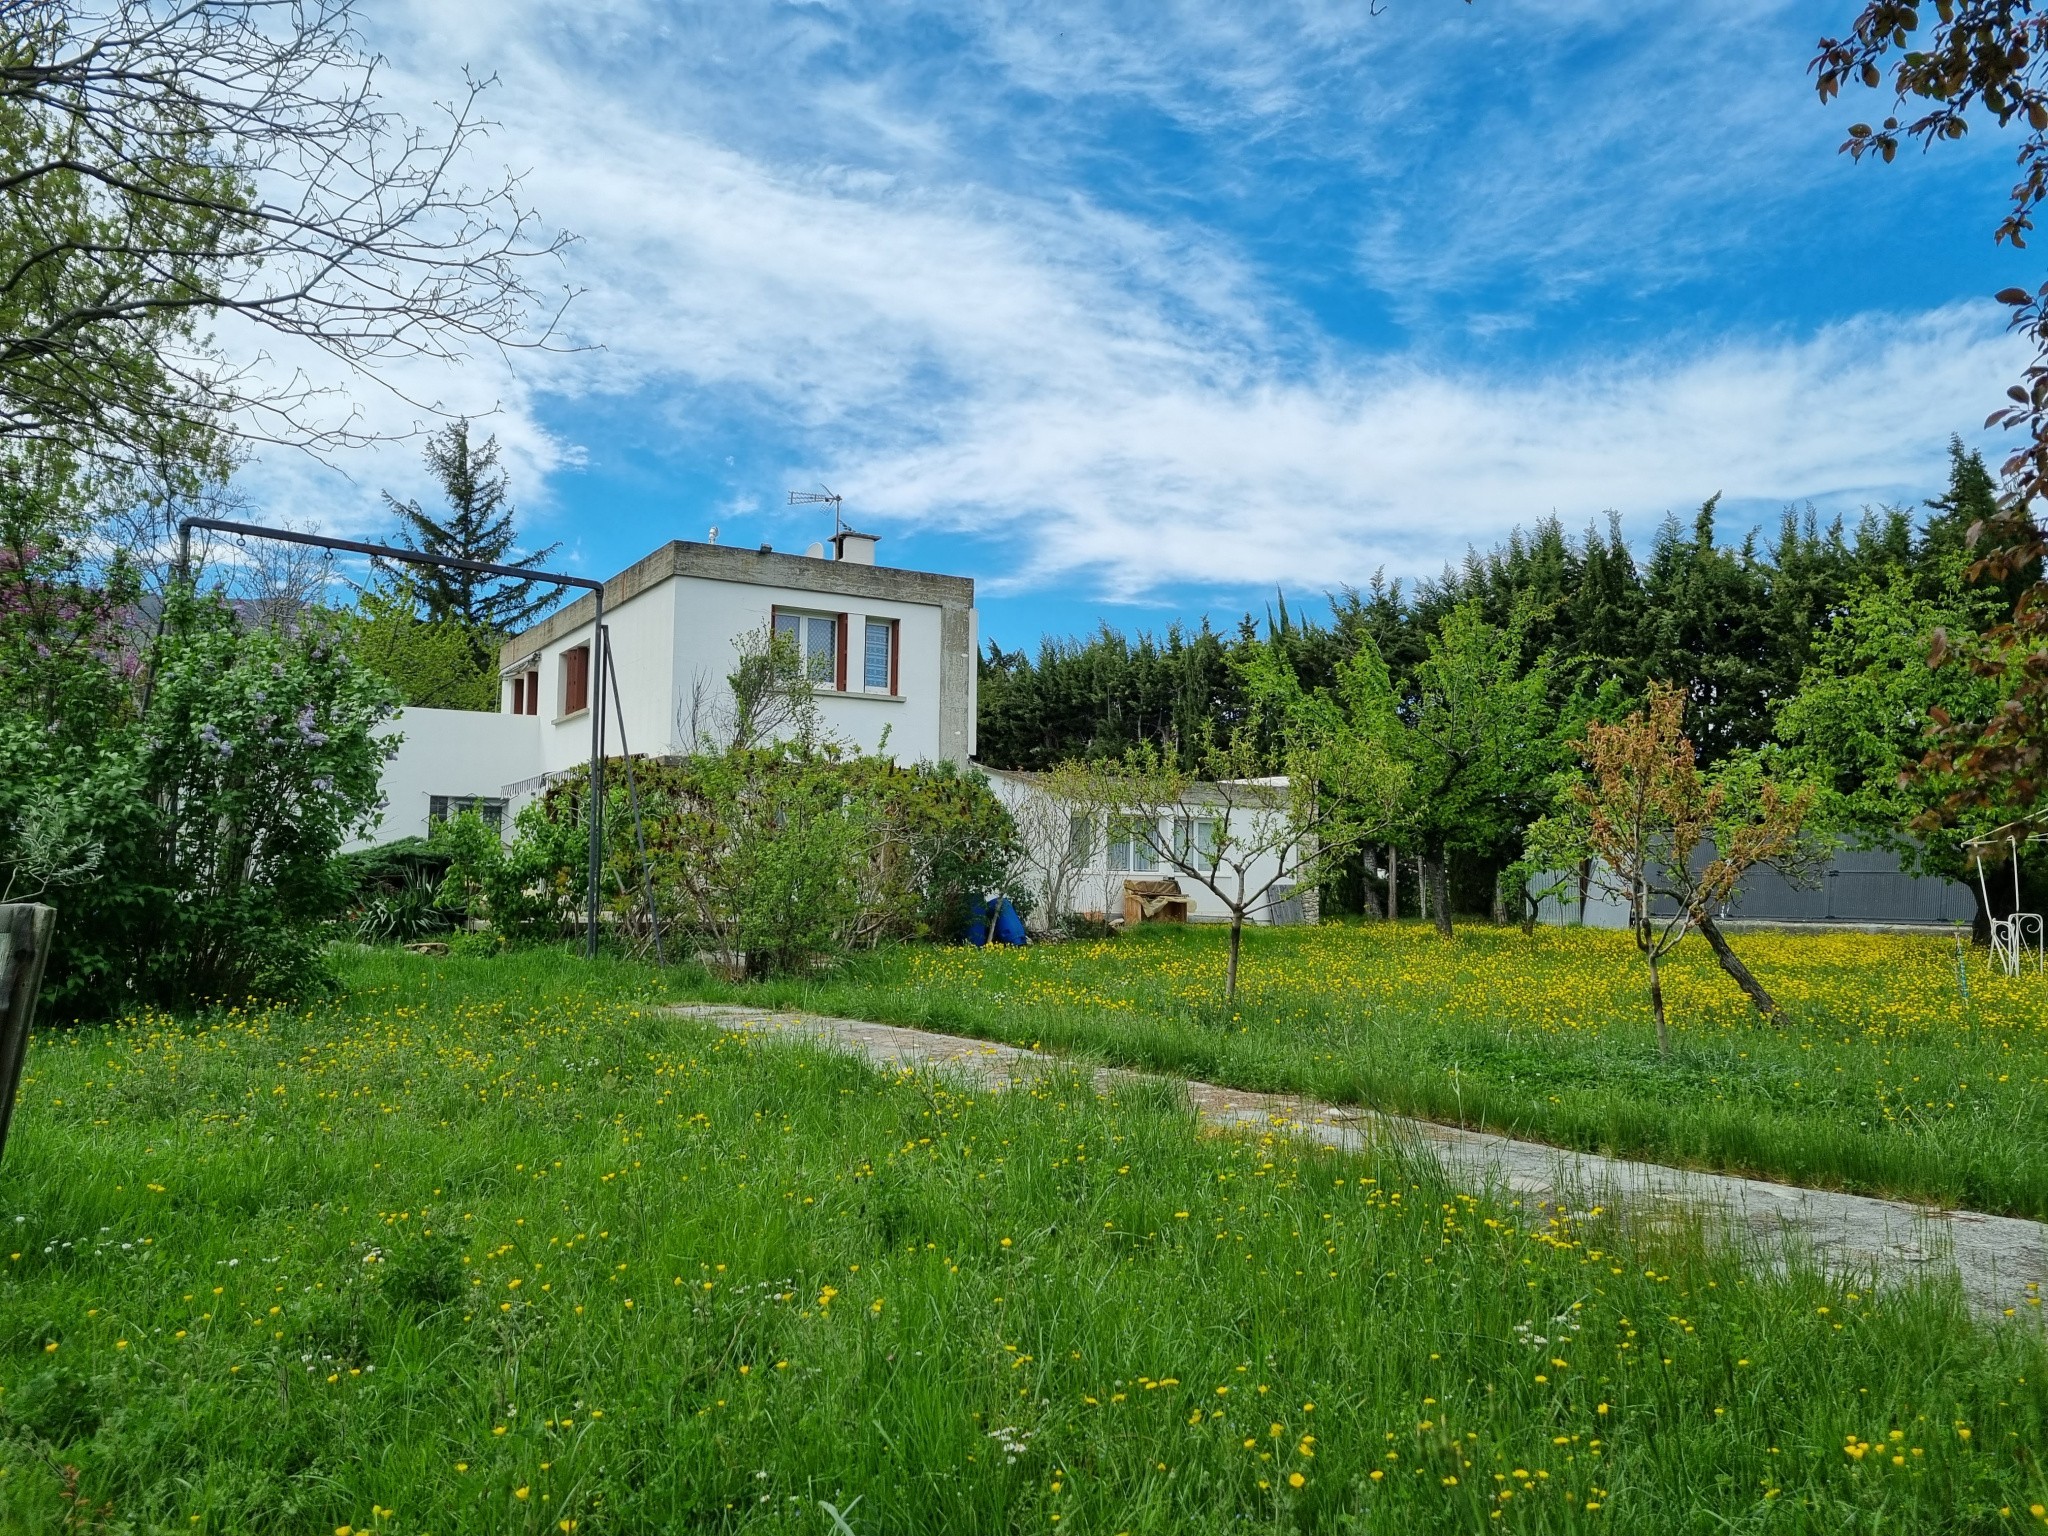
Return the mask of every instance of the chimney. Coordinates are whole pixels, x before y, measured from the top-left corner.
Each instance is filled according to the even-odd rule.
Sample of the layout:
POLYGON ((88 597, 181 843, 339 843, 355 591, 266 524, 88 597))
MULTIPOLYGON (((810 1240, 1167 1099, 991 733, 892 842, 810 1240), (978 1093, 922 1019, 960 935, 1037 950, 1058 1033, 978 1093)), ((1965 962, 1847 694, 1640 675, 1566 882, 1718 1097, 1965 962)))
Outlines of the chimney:
POLYGON ((834 534, 832 540, 835 550, 835 557, 838 561, 873 566, 875 562, 875 548, 880 536, 846 529, 834 534))

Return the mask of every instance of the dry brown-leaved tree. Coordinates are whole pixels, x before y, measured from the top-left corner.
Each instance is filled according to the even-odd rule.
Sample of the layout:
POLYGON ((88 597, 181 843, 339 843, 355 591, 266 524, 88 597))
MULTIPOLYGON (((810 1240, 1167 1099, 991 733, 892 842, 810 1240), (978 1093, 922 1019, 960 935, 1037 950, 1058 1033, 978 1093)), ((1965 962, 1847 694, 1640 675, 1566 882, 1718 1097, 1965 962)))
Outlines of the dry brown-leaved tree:
MULTIPOLYGON (((1590 860, 1591 882, 1629 906, 1633 935, 1647 967, 1649 993, 1660 1053, 1669 1054, 1669 1035, 1659 971, 1660 961, 1695 927, 1718 938, 1712 912, 1729 899, 1746 870, 1794 852, 1814 794, 1804 786, 1788 794, 1766 779, 1740 806, 1726 784, 1699 771, 1693 746, 1682 732, 1685 693, 1667 685, 1652 685, 1647 706, 1614 725, 1591 721, 1577 747, 1586 776, 1568 790, 1563 811, 1531 828, 1530 847, 1545 867, 1565 869, 1590 860), (1715 856, 1695 867, 1694 851, 1711 838, 1715 856)), ((1722 937, 1713 947, 1725 970, 1733 956, 1722 937)), ((1751 977, 1745 987, 1755 1001, 1760 989, 1751 977)))

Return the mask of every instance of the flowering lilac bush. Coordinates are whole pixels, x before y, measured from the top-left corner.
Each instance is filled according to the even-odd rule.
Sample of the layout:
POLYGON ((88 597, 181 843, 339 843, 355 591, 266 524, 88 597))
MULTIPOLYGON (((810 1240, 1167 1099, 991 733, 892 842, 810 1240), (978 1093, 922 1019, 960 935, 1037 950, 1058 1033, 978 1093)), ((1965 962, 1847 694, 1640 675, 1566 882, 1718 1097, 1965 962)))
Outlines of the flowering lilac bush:
POLYGON ((0 863, 8 860, 29 809, 89 838, 99 857, 86 878, 56 880, 43 898, 59 908, 58 945, 46 986, 57 1016, 97 1013, 140 1001, 175 1007, 205 1000, 301 994, 319 983, 318 926, 347 896, 332 858, 357 830, 374 823, 385 744, 372 731, 394 708, 389 686, 354 663, 316 626, 293 633, 244 626, 220 602, 175 595, 141 669, 134 664, 133 611, 119 594, 83 581, 72 556, 18 544, 0 574, 0 664, 0 711, 0 863))

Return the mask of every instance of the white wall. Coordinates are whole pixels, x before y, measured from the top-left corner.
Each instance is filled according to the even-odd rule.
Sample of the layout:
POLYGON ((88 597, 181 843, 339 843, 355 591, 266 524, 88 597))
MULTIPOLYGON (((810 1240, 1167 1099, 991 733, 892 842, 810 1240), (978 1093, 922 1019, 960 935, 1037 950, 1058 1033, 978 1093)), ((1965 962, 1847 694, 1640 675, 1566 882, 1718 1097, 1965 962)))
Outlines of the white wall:
MULTIPOLYGON (((661 581, 606 612, 623 705, 627 744, 636 752, 658 754, 687 751, 687 721, 677 721, 693 685, 700 682, 721 705, 730 697, 726 679, 737 659, 732 640, 769 622, 775 608, 850 614, 849 691, 818 689, 820 723, 830 735, 872 753, 881 749, 886 729, 888 755, 902 762, 927 761, 941 757, 940 708, 941 609, 934 605, 818 593, 677 575, 661 581), (858 691, 863 624, 867 616, 898 622, 897 695, 871 695, 858 691)), ((589 759, 590 723, 588 715, 558 716, 563 652, 589 642, 589 625, 547 644, 539 658, 541 711, 537 719, 544 772, 572 770, 589 759)), ((606 751, 616 755, 620 744, 615 715, 607 720, 606 751)))
MULTIPOLYGON (((1062 867, 1071 838, 1071 807, 1055 799, 1028 776, 984 768, 994 793, 1010 810, 1026 847, 1027 866, 1035 873, 1039 906, 1032 919, 1035 926, 1045 927, 1054 915, 1048 904, 1068 913, 1099 912, 1116 918, 1121 915, 1125 879, 1174 878, 1190 900, 1191 921, 1224 922, 1229 920, 1229 907, 1197 879, 1165 866, 1151 872, 1109 869, 1105 819, 1098 816, 1089 841, 1091 855, 1082 868, 1062 867)), ((1278 856, 1261 856, 1247 870, 1246 891, 1256 891, 1279 872, 1278 856)), ((1277 811, 1255 813, 1241 806, 1231 813, 1241 835, 1254 816, 1283 814, 1277 811)), ((1195 819, 1221 815, 1219 808, 1196 801, 1181 809, 1195 819)), ((1227 890, 1236 891, 1235 874, 1227 867, 1220 872, 1227 890)), ((1254 922, 1269 922, 1272 915, 1261 906, 1252 916, 1254 922)), ((1311 892, 1302 891, 1309 913, 1315 910, 1311 892)))
POLYGON ((542 721, 534 717, 429 708, 409 708, 379 728, 377 735, 402 737, 396 757, 386 763, 380 783, 385 803, 382 819, 369 836, 350 845, 358 848, 427 833, 431 795, 504 797, 507 786, 540 773, 542 721))
POLYGON ((678 577, 667 585, 676 589, 675 672, 677 691, 685 691, 700 677, 716 695, 726 695, 726 678, 736 661, 733 638, 766 625, 776 608, 849 615, 848 692, 822 687, 817 692, 820 722, 827 733, 871 753, 879 750, 886 729, 889 755, 903 762, 930 761, 940 757, 939 713, 940 611, 937 606, 678 577), (869 617, 898 621, 897 695, 872 695, 859 691, 864 620, 869 617))

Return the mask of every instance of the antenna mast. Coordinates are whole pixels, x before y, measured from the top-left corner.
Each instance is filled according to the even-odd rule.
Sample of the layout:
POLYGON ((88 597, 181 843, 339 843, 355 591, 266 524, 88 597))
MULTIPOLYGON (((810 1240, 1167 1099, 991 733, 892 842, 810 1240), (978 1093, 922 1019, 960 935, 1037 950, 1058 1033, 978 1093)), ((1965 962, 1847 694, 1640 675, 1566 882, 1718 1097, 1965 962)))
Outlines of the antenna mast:
POLYGON ((788 493, 789 505, 828 504, 832 506, 835 523, 835 536, 847 531, 842 514, 843 497, 821 485, 820 491, 792 491, 788 493))

